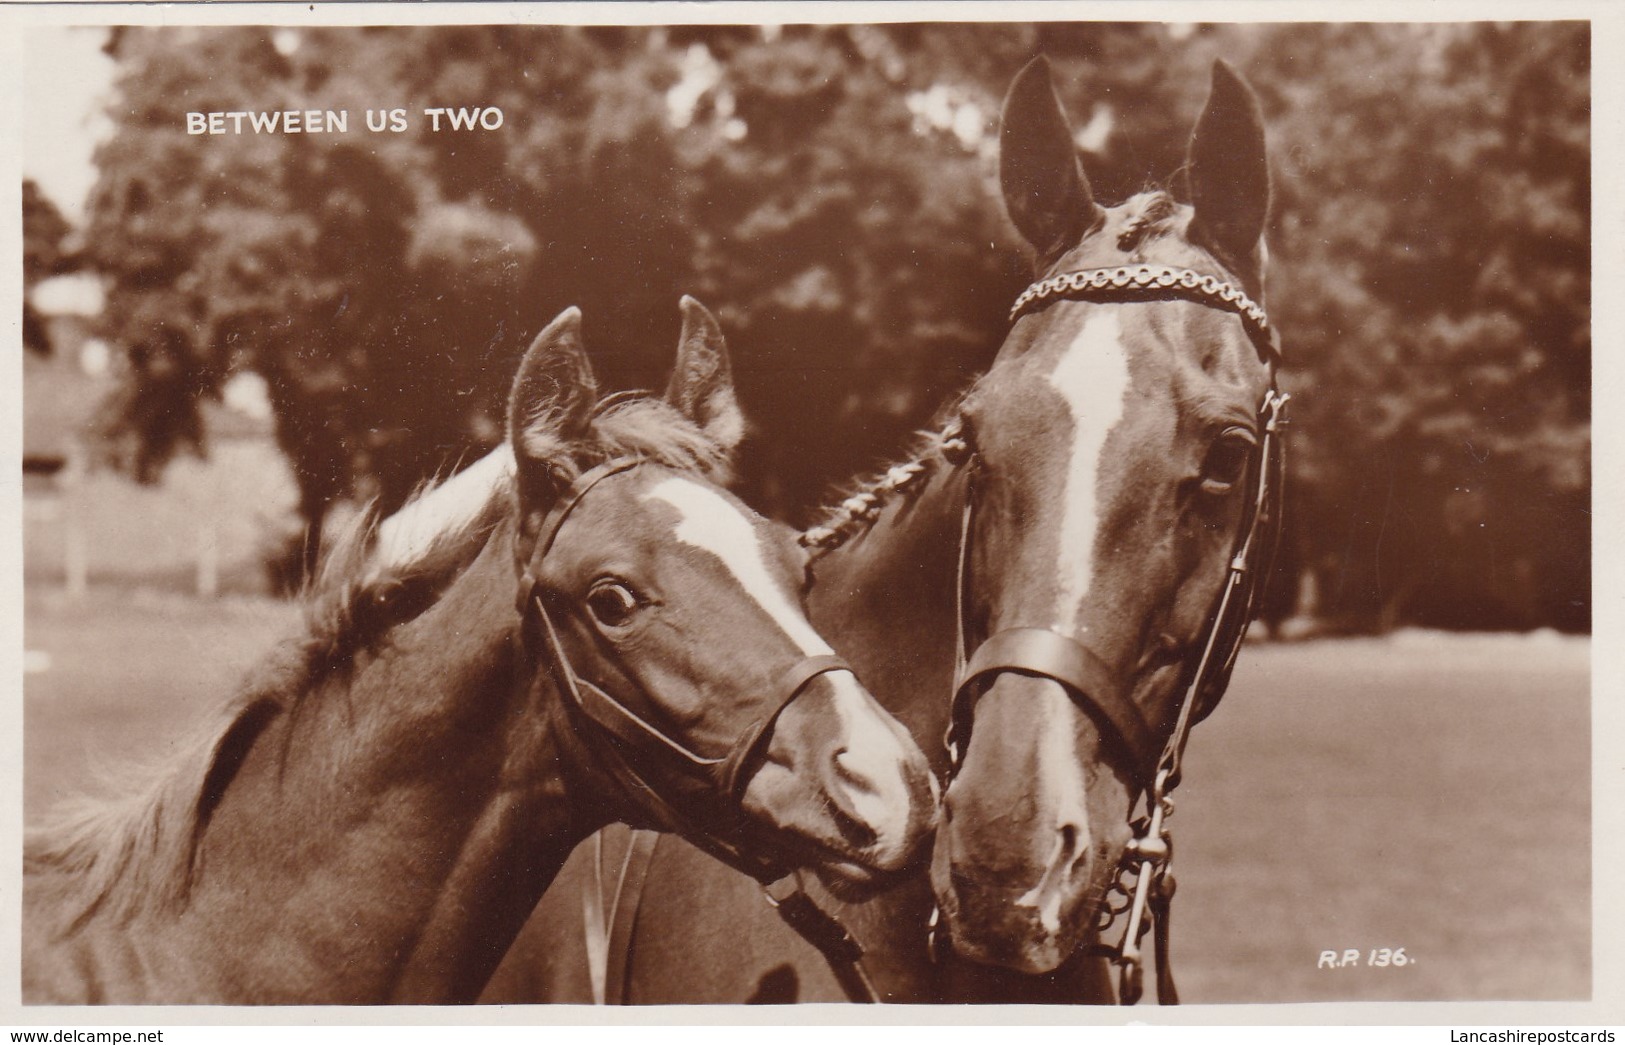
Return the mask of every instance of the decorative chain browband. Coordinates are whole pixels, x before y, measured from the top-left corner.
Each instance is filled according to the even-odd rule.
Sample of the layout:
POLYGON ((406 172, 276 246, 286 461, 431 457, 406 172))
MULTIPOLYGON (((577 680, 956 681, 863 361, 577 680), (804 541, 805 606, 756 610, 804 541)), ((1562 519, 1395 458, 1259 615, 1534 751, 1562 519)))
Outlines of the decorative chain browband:
POLYGON ((1279 349, 1270 336, 1271 328, 1265 310, 1241 290, 1213 276, 1178 267, 1143 264, 1136 266, 1082 270, 1056 275, 1031 285, 1017 298, 1010 312, 1011 321, 1053 297, 1074 297, 1090 293, 1131 296, 1162 294, 1184 298, 1239 314, 1258 340, 1278 357, 1279 349))

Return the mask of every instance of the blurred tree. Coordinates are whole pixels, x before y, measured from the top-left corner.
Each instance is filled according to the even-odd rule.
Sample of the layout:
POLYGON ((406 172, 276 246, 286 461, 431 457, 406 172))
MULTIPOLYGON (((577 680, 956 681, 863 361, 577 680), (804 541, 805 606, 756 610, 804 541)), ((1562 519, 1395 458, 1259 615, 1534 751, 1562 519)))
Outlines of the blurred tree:
POLYGON ((27 294, 39 281, 73 270, 79 262, 66 246, 71 229, 67 220, 33 180, 25 178, 22 185, 24 263, 23 338, 25 349, 47 356, 52 350, 44 319, 35 309, 27 294))
POLYGON ((175 452, 205 446, 199 407, 238 368, 252 368, 267 378, 278 438, 300 485, 300 514, 316 529, 336 499, 375 495, 387 506, 398 504, 421 477, 467 447, 471 433, 490 437, 492 403, 476 397, 490 355, 510 346, 464 337, 463 319, 497 315, 524 274, 531 248, 522 225, 510 216, 440 197, 424 149, 406 136, 356 134, 367 106, 400 95, 372 35, 350 33, 356 46, 334 47, 333 35, 250 29, 122 30, 109 45, 122 64, 116 133, 96 156, 102 175, 92 198, 90 228, 99 266, 111 277, 106 322, 126 350, 127 368, 107 426, 113 457, 141 479, 152 479, 175 452), (351 134, 197 137, 186 134, 185 112, 308 110, 350 110, 351 134))
POLYGON ((196 407, 237 367, 264 373, 312 523, 338 498, 376 496, 390 508, 420 479, 494 443, 511 366, 528 336, 568 304, 584 308, 592 349, 611 386, 658 386, 672 355, 679 293, 695 293, 722 314, 754 438, 743 470, 747 497, 794 519, 831 483, 883 458, 989 361, 1028 265, 998 201, 995 122, 1008 78, 1034 53, 1051 54, 1095 190, 1110 201, 1155 184, 1174 187, 1213 57, 1230 57, 1260 89, 1277 163, 1270 309, 1288 339, 1288 387, 1298 392, 1292 560, 1302 563, 1325 614, 1355 622, 1587 626, 1589 556, 1589 38, 1584 24, 1178 26, 1069 23, 1048 25, 123 30, 110 45, 123 67, 116 136, 104 147, 89 239, 111 281, 107 324, 130 360, 111 430, 117 455, 142 476, 204 439, 196 407), (348 109, 348 134, 188 137, 185 111, 348 109), (500 107, 500 131, 434 130, 420 110, 429 105, 500 107), (406 129, 370 134, 360 120, 379 106, 407 110, 406 129))
POLYGON ((1324 612, 1353 619, 1455 626, 1589 626, 1590 207, 1589 154, 1589 32, 1585 23, 1281 26, 1256 43, 1248 68, 1261 88, 1278 152, 1271 309, 1287 332, 1292 380, 1300 390, 1297 541, 1320 582, 1324 612))

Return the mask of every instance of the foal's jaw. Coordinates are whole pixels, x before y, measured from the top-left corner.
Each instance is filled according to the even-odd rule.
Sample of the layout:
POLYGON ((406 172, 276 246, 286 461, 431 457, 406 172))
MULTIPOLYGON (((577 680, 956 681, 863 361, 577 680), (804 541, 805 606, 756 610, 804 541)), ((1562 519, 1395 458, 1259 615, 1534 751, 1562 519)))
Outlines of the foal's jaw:
POLYGON ((849 672, 834 672, 816 678, 780 713, 759 768, 748 781, 742 804, 747 814, 781 834, 833 891, 849 896, 883 884, 912 867, 926 851, 936 828, 938 788, 926 759, 905 729, 887 714, 849 672))

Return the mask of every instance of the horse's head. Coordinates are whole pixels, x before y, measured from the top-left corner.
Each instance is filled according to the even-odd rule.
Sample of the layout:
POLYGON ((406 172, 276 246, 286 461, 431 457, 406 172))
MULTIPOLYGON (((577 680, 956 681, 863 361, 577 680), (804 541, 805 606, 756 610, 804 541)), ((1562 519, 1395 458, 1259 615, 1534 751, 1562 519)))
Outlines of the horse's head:
POLYGON ((1250 531, 1273 368, 1261 307, 1247 311, 1261 293, 1268 178, 1262 122, 1252 92, 1226 64, 1215 65, 1210 99, 1194 130, 1189 152, 1190 205, 1151 191, 1109 208, 1096 203, 1077 159, 1073 136, 1041 59, 1022 71, 1005 102, 1001 135, 1001 177, 1009 215, 1036 251, 1040 279, 1017 305, 1015 325, 994 366, 964 401, 964 440, 975 456, 962 585, 968 666, 956 703, 957 772, 947 792, 932 878, 955 950, 973 959, 1026 972, 1051 971, 1086 943, 1131 838, 1129 818, 1175 728, 1183 696, 1207 641, 1239 535, 1250 531))
POLYGON ((509 409, 520 510, 518 551, 528 635, 559 678, 595 772, 615 778, 626 803, 616 813, 689 833, 726 856, 749 863, 764 855, 813 867, 834 882, 853 887, 902 868, 918 855, 935 825, 936 787, 926 761, 906 731, 880 707, 809 623, 801 605, 804 556, 788 529, 768 522, 720 487, 743 431, 724 342, 714 317, 686 297, 677 362, 665 397, 616 395, 601 401, 582 345, 579 312, 567 310, 537 338, 520 369, 509 409))

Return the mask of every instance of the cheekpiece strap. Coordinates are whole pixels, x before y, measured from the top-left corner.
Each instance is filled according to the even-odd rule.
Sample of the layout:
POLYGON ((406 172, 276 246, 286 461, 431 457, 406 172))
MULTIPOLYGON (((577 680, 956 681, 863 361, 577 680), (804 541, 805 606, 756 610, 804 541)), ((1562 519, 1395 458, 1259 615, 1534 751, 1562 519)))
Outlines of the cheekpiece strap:
POLYGON ((640 457, 623 457, 610 460, 588 470, 575 479, 549 512, 539 528, 535 548, 531 556, 531 561, 538 561, 549 552, 564 522, 579 503, 597 484, 612 476, 632 469, 645 463, 645 459, 640 457))
POLYGON ((1081 270, 1055 275, 1030 285, 1017 299, 1010 312, 1011 322, 1055 298, 1100 301, 1183 299, 1234 313, 1241 317, 1261 355, 1269 362, 1280 363, 1280 346, 1263 308, 1240 289, 1214 276, 1179 267, 1141 264, 1134 266, 1081 270))

